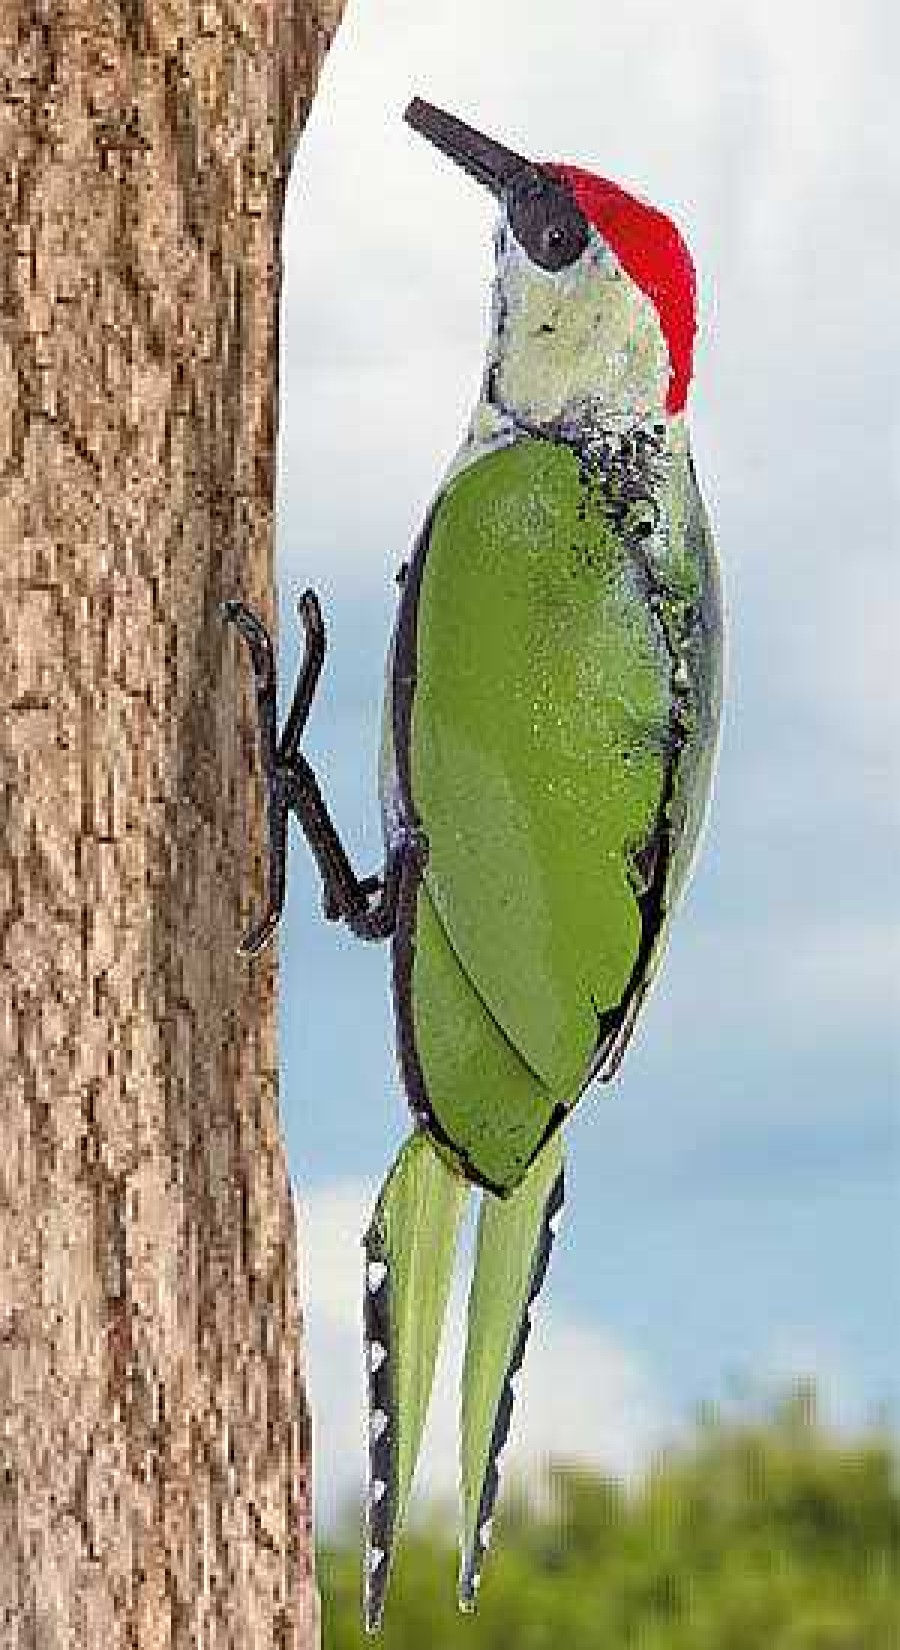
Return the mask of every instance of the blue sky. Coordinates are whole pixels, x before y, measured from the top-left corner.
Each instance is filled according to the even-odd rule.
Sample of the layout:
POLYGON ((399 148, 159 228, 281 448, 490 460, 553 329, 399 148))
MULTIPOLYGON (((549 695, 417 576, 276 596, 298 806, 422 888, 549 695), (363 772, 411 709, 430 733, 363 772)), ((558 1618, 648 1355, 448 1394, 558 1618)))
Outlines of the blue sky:
MULTIPOLYGON (((605 10, 586 0, 536 4, 351 0, 290 183, 286 229, 278 541, 284 693, 297 655, 293 601, 307 582, 321 592, 332 644, 306 747, 361 866, 381 858, 375 777, 384 655, 396 594, 392 578, 462 431, 480 378, 490 297, 492 203, 402 125, 402 108, 416 91, 538 157, 574 160, 619 180, 673 214, 690 242, 700 274, 701 334, 691 408, 696 460, 724 565, 730 622, 728 706, 717 786, 704 849, 655 994, 617 1086, 588 1093, 569 1131, 567 1209, 526 1369, 515 1456, 521 1465, 556 1448, 626 1470, 689 1419, 695 1402, 814 1373, 836 1418, 850 1421, 900 1397, 900 1134, 899 699, 896 682, 900 428, 897 405, 900 160, 892 78, 900 34, 889 6, 687 0, 676 9, 651 0, 605 10)), ((318 1507, 325 1522, 362 1470, 359 1243, 372 1199, 408 1127, 392 1051, 386 948, 364 947, 322 923, 314 877, 299 843, 292 853, 282 956, 282 1103, 309 1282, 310 1374, 316 1418, 318 1507)), ((421 1489, 446 1494, 454 1479, 456 1321, 435 1402, 421 1489)))

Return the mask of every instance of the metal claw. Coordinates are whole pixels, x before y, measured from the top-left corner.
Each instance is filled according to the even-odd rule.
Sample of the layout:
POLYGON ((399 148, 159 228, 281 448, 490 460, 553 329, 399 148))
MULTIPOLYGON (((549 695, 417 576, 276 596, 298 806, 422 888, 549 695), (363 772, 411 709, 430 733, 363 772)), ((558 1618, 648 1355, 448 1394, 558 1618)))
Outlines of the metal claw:
POLYGON ((332 820, 313 771, 300 748, 325 657, 326 633, 320 605, 314 591, 307 589, 297 604, 305 638, 304 655, 291 706, 280 740, 276 736, 276 673, 273 647, 265 626, 243 602, 233 598, 221 604, 223 619, 234 624, 248 644, 256 680, 262 763, 267 788, 269 852, 269 898, 265 915, 239 942, 238 953, 254 957, 271 941, 282 913, 285 899, 288 814, 294 812, 322 876, 324 912, 329 920, 344 920, 361 939, 386 939, 394 929, 400 880, 399 857, 390 852, 383 875, 358 879, 332 820))
POLYGON ((229 599, 221 604, 220 610, 225 621, 234 624, 247 643, 255 676, 263 771, 268 778, 273 774, 277 763, 276 732, 276 684, 274 654, 268 631, 256 615, 239 599, 229 599))
POLYGON ((278 748, 279 760, 290 763, 297 753, 301 736, 305 729, 324 661, 326 648, 326 633, 320 605, 315 592, 308 588, 298 600, 297 609, 305 632, 305 652, 297 685, 278 748))

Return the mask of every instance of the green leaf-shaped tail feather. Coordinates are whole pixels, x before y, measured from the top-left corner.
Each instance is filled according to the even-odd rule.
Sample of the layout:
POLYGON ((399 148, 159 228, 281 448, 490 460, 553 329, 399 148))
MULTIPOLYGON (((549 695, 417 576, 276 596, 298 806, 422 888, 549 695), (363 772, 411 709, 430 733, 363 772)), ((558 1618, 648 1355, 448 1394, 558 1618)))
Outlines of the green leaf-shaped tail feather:
POLYGON ((451 1282, 459 1223, 469 1185, 440 1157, 424 1132, 417 1132, 404 1144, 381 1191, 364 1243, 365 1267, 364 1318, 368 1391, 369 1465, 364 1563, 364 1616, 368 1632, 380 1626, 394 1548, 403 1520, 422 1437, 451 1282))
POLYGON ((459 1587, 460 1607, 472 1608, 480 1577, 480 1569, 490 1538, 491 1520, 499 1486, 498 1458, 507 1440, 518 1377, 531 1324, 531 1308, 543 1284, 564 1193, 561 1137, 557 1133, 548 1143, 517 1190, 504 1200, 485 1192, 481 1203, 475 1264, 469 1298, 467 1339, 462 1388, 461 1439, 461 1486, 463 1506, 462 1564, 459 1587))

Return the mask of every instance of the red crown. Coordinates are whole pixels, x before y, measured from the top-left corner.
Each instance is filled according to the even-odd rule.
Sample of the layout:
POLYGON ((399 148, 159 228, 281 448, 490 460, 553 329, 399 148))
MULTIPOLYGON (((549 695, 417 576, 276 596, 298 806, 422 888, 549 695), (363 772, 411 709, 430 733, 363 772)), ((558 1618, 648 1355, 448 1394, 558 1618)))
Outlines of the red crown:
POLYGON ((665 215, 609 181, 575 166, 547 163, 543 169, 567 184, 581 212, 609 244, 625 271, 655 305, 668 350, 671 369, 665 409, 672 415, 684 409, 691 378, 696 320, 696 277, 690 253, 678 229, 665 215))

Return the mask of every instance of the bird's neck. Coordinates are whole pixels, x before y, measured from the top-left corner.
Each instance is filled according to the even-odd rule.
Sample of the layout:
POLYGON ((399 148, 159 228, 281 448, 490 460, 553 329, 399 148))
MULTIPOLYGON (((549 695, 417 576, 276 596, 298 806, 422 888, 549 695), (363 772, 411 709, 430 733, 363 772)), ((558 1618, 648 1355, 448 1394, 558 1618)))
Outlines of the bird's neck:
POLYGON ((467 467, 492 451, 525 438, 549 440, 570 447, 589 468, 608 469, 624 454, 639 450, 653 456, 655 465, 685 462, 689 449, 689 434, 685 414, 669 415, 662 409, 645 410, 613 405, 599 397, 574 403, 563 402, 556 414, 535 417, 531 408, 507 407, 497 398, 488 369, 464 439, 450 467, 450 474, 467 467))
POLYGON ((668 424, 665 406, 671 364, 654 305, 608 256, 598 253, 553 277, 537 269, 516 249, 501 258, 494 289, 490 340, 476 419, 488 412, 524 427, 555 434, 563 429, 571 439, 581 432, 587 442, 606 432, 668 424))

